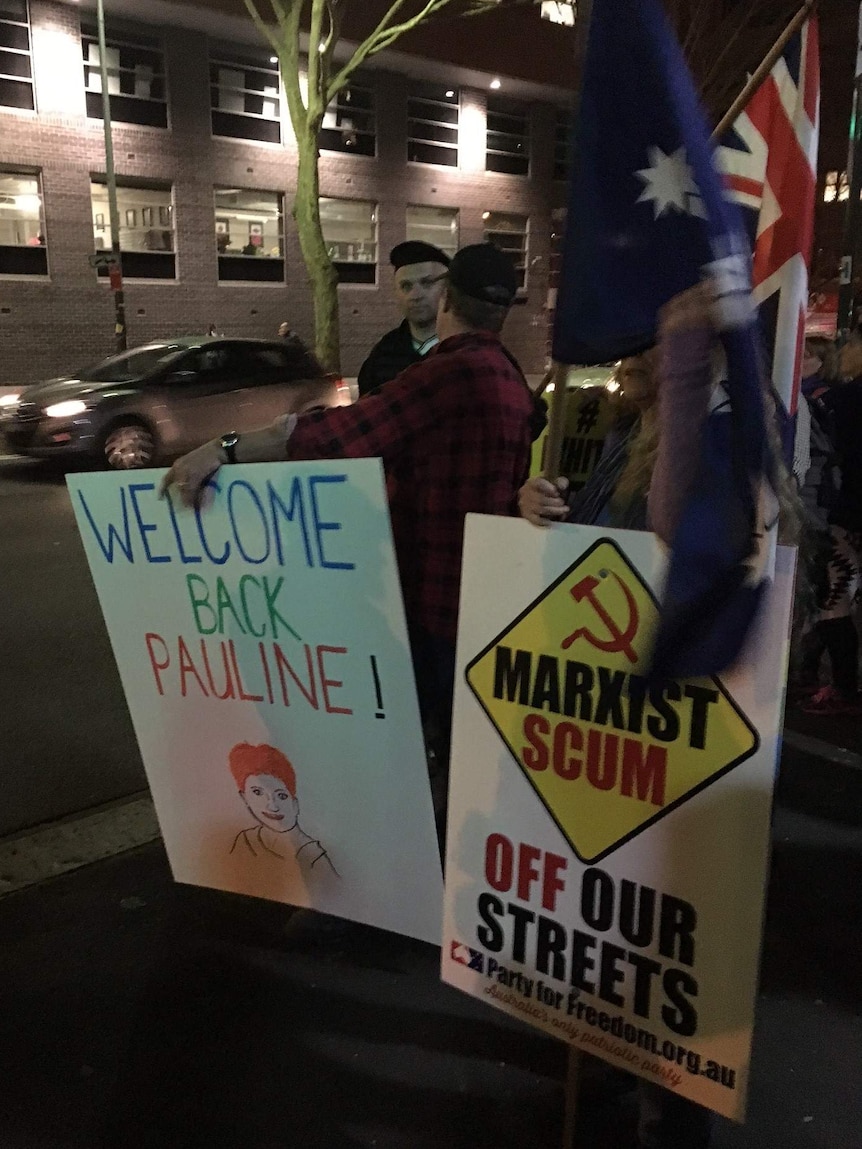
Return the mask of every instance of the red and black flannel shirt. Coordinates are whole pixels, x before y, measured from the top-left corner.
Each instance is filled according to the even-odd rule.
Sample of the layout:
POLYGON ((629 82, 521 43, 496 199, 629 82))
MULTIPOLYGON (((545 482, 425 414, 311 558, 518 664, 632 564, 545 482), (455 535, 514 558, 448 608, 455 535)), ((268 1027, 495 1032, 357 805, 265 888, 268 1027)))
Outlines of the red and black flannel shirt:
POLYGON ((429 353, 424 359, 352 406, 308 413, 300 417, 288 442, 288 457, 297 460, 381 457, 386 472, 393 529, 408 623, 454 643, 456 637, 464 526, 466 513, 511 514, 515 493, 528 475, 533 398, 519 367, 495 335, 484 331, 450 337, 429 353))

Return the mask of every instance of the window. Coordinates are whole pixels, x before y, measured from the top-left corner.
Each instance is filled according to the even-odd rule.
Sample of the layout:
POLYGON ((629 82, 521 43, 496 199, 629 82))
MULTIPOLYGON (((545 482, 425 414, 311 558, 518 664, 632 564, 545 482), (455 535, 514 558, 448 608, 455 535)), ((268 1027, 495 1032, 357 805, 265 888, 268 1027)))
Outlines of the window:
POLYGON ((823 202, 845 202, 849 200, 849 185, 847 172, 829 171, 826 175, 823 202))
MULTIPOLYGON (((119 238, 123 276, 129 278, 174 279, 176 274, 172 191, 171 185, 143 181, 118 180, 117 193, 119 220, 119 238)), ((112 246, 111 224, 106 183, 103 178, 94 177, 91 182, 91 200, 94 234, 95 250, 110 250, 112 246)), ((108 270, 100 267, 99 274, 106 275, 108 270)))
POLYGON ((0 274, 47 276, 48 272, 43 210, 39 179, 37 175, 0 171, 0 274))
POLYGON ((530 166, 530 134, 528 110, 523 106, 491 95, 488 99, 486 148, 486 170, 515 175, 528 175, 530 166))
POLYGON ((519 289, 523 292, 526 288, 528 244, 528 218, 523 216, 486 211, 483 215, 485 240, 493 244, 511 256, 515 262, 518 274, 519 289))
POLYGON ((377 261, 377 206, 373 203, 363 201, 327 198, 320 198, 320 209, 322 228, 329 255, 338 271, 340 282, 370 284, 376 283, 377 261))
POLYGON ((408 102, 408 160, 412 162, 458 167, 460 95, 458 89, 444 86, 423 85, 412 90, 408 102))
POLYGON ((439 248, 452 257, 459 247, 459 209, 420 205, 408 205, 406 235, 407 239, 429 243, 439 248))
POLYGON ((326 110, 319 138, 319 145, 322 150, 355 154, 372 157, 376 156, 376 124, 374 94, 372 89, 352 84, 340 92, 326 110))
POLYGON ((213 135, 279 144, 281 140, 281 114, 279 73, 276 65, 229 57, 210 58, 211 114, 213 135))
POLYGON ((564 181, 569 178, 572 159, 572 127, 571 114, 567 111, 560 110, 556 112, 554 147, 553 179, 564 181))
POLYGON ((0 0, 0 105, 17 109, 34 110, 35 106, 32 74, 29 17, 27 0, 0 0))
POLYGON ((277 193, 239 189, 217 189, 215 191, 215 240, 218 256, 218 273, 220 281, 284 282, 283 212, 281 195, 277 193))
MULTIPOLYGON (((165 75, 163 54, 157 42, 150 38, 120 39, 109 36, 106 41, 108 80, 111 116, 114 121, 167 128, 167 107, 165 75)), ((87 112, 88 118, 102 119, 101 73, 97 33, 94 26, 82 25, 82 43, 87 112)))

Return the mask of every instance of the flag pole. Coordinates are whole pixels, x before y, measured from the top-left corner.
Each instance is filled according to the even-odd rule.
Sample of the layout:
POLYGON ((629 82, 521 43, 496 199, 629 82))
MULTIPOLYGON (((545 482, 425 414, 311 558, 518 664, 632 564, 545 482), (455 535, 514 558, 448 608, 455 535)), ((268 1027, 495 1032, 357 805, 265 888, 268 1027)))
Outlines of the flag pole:
POLYGON ((715 128, 712 139, 717 139, 730 129, 756 92, 768 76, 783 53, 788 43, 814 11, 818 0, 805 0, 805 2, 782 33, 762 62, 752 75, 728 111, 715 128))
MULTIPOLYGON (((544 468, 544 477, 553 481, 559 473, 565 425, 568 365, 554 361, 552 365, 553 392, 550 409, 544 468)), ((577 0, 574 61, 574 74, 576 78, 575 93, 571 109, 572 121, 577 131, 585 62, 592 14, 593 0, 577 0)), ((578 149, 578 138, 575 134, 572 158, 572 167, 579 162, 578 149)), ((568 1109, 568 1091, 567 1087, 567 1113, 568 1109)))

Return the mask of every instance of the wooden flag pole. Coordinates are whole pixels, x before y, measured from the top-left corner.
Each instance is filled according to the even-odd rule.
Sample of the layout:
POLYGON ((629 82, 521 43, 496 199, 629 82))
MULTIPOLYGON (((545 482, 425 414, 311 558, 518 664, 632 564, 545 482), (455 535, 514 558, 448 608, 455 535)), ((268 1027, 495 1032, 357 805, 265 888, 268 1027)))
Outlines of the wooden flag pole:
MULTIPOLYGON (((551 402, 545 460, 543 472, 544 477, 553 481, 559 473, 565 425, 567 390, 568 366, 555 361, 552 365, 554 391, 551 402)), ((574 57, 575 93, 571 109, 572 122, 577 129, 593 4, 593 0, 577 0, 574 57)), ((578 139, 576 135, 573 142, 572 167, 578 162, 578 139)), ((567 1085, 567 1111, 569 1087, 567 1085)))
POLYGON ((768 76, 783 53, 790 40, 814 11, 818 0, 805 0, 805 2, 779 37, 770 51, 748 81, 728 111, 716 127, 712 136, 713 140, 719 139, 730 129, 756 92, 768 76))

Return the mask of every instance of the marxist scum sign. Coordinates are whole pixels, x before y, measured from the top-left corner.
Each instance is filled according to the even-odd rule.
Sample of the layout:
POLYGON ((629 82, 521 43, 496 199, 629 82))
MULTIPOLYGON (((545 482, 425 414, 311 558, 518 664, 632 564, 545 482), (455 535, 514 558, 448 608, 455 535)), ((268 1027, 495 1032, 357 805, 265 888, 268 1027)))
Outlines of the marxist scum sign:
POLYGON ((658 543, 648 534, 565 526, 539 533, 522 522, 470 516, 465 547, 450 798, 443 954, 443 979, 599 1057, 738 1120, 744 1113, 767 872, 770 814, 786 664, 792 555, 784 551, 764 626, 739 669, 726 677, 649 685, 644 674, 658 613, 654 591, 664 567, 658 543), (496 570, 493 597, 487 594, 487 570, 496 570))
POLYGON ((180 881, 307 906, 430 941, 439 942, 441 878, 423 742, 379 460, 230 467, 211 486, 209 507, 194 513, 156 495, 162 472, 68 476, 71 498, 115 653, 174 876, 180 881))

